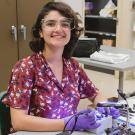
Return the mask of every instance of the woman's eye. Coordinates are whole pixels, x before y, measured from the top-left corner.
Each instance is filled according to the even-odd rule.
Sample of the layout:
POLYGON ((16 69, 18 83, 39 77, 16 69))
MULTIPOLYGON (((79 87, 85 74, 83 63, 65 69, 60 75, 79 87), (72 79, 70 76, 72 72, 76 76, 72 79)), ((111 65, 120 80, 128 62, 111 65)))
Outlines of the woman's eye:
POLYGON ((47 26, 51 27, 55 26, 55 23, 53 22, 49 22, 44 25, 47 26))
POLYGON ((64 27, 70 28, 70 23, 66 22, 64 22, 61 24, 63 28, 64 27))

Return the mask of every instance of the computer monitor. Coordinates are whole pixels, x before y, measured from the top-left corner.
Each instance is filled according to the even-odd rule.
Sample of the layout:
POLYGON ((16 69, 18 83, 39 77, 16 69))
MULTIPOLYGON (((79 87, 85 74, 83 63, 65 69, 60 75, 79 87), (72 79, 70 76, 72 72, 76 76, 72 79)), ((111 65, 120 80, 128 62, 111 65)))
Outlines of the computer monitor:
POLYGON ((73 52, 73 55, 71 56, 76 57, 90 57, 90 55, 96 51, 98 51, 100 48, 100 44, 99 46, 98 42, 96 38, 80 38, 78 41, 78 42, 73 52))

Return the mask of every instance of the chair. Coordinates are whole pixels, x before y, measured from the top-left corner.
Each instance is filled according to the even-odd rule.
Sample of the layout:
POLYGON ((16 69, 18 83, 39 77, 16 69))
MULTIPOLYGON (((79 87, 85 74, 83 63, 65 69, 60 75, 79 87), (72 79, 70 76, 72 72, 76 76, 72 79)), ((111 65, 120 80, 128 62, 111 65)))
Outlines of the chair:
POLYGON ((0 125, 1 135, 8 135, 10 132, 11 123, 10 112, 10 107, 9 107, 4 104, 3 104, 2 100, 6 95, 7 94, 4 90, 3 92, 0 92, 0 125))

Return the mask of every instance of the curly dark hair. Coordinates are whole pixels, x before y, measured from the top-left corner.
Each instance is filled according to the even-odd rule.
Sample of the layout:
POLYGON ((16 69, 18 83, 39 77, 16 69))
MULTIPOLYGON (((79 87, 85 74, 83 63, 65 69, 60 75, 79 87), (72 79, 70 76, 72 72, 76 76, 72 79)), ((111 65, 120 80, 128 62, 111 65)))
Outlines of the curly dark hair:
POLYGON ((73 23, 73 24, 70 25, 74 25, 74 29, 71 30, 71 36, 70 40, 67 45, 65 45, 63 53, 63 57, 67 59, 69 59, 72 55, 74 49, 78 40, 79 36, 80 36, 83 29, 79 25, 80 22, 81 24, 81 21, 78 16, 77 13, 76 13, 72 10, 70 6, 62 2, 49 2, 45 5, 44 5, 37 18, 36 22, 32 28, 32 31, 33 39, 34 40, 30 41, 29 45, 32 51, 38 53, 36 52, 43 51, 44 47, 45 47, 45 43, 44 39, 40 37, 40 31, 42 31, 42 29, 41 22, 44 17, 51 11, 54 10, 58 11, 61 15, 67 18, 71 18, 73 23))

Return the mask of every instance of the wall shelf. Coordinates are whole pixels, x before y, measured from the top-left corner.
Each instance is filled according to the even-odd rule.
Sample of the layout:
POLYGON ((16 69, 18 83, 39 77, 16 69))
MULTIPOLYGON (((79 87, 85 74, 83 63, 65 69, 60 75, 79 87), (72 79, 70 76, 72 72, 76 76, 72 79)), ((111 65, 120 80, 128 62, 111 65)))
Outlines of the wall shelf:
POLYGON ((99 31, 95 31, 85 30, 85 33, 93 34, 102 35, 109 36, 116 37, 116 34, 114 33, 105 32, 99 31))
MULTIPOLYGON (((116 46, 116 28, 118 20, 117 16, 117 12, 116 10, 112 13, 112 17, 108 17, 100 16, 99 13, 106 5, 109 1, 110 0, 103 0, 99 1, 91 0, 85 0, 85 8, 86 6, 85 13, 85 18, 84 16, 85 22, 85 30, 84 35, 90 38, 97 38, 98 42, 101 44, 103 44, 103 41, 106 40, 112 40, 112 46, 116 46)), ((113 0, 113 1, 117 8, 117 0, 113 0)), ((108 43, 109 45, 109 42, 108 43)))
POLYGON ((85 18, 93 18, 102 19, 106 19, 117 20, 115 21, 119 20, 115 17, 105 17, 97 15, 86 15, 85 18))

